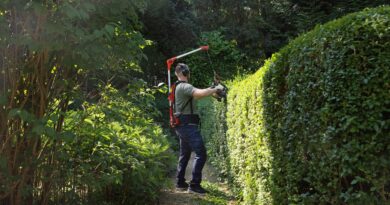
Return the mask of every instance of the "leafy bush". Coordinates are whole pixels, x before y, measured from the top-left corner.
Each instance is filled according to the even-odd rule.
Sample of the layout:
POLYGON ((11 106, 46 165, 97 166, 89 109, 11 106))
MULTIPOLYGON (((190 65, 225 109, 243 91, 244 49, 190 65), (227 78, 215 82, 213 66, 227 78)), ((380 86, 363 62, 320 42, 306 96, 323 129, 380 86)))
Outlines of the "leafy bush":
MULTIPOLYGON (((65 123, 66 129, 76 134, 75 138, 71 143, 63 145, 62 150, 68 156, 62 162, 66 167, 63 178, 73 178, 73 185, 79 189, 86 190, 89 194, 85 201, 91 203, 105 201, 117 204, 144 204, 156 200, 159 189, 164 185, 167 170, 171 168, 173 160, 173 154, 169 152, 169 144, 160 127, 154 124, 151 118, 153 103, 152 95, 144 91, 132 91, 126 96, 111 87, 107 87, 97 104, 86 104, 86 111, 73 111, 68 114, 65 123), (139 102, 140 99, 145 100, 149 102, 139 102), (65 162, 70 160, 70 164, 65 162)), ((64 198, 71 203, 69 194, 79 197, 76 191, 75 195, 71 192, 64 198)))
MULTIPOLYGON (((226 137, 223 129, 218 131, 219 135, 213 135, 211 142, 227 138, 228 167, 230 177, 236 179, 234 184, 239 187, 245 204, 388 204, 390 199, 390 137, 390 91, 390 7, 380 7, 348 15, 342 18, 317 27, 312 31, 297 38, 279 52, 273 55, 258 72, 241 81, 234 82, 230 89, 226 114, 227 128, 226 137)), ((210 117, 224 116, 218 114, 210 117)))

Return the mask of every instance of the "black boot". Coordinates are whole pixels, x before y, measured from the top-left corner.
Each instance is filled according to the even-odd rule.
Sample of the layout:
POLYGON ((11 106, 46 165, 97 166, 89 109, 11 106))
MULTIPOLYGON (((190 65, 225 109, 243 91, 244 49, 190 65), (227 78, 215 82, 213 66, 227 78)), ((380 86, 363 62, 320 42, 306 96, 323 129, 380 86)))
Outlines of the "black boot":
POLYGON ((204 194, 205 194, 208 192, 203 188, 199 185, 201 184, 192 184, 189 186, 189 190, 187 190, 191 193, 204 194))
POLYGON ((185 182, 179 182, 177 183, 176 184, 176 188, 179 189, 183 190, 187 190, 189 186, 189 184, 185 182))

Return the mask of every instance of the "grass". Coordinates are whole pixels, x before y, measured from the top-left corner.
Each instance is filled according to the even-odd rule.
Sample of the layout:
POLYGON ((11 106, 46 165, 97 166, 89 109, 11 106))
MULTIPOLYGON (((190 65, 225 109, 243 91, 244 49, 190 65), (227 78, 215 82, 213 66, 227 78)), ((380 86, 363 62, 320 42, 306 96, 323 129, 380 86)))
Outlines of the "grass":
POLYGON ((202 182, 202 186, 209 192, 204 196, 200 196, 194 199, 193 204, 194 205, 227 205, 236 204, 234 196, 227 190, 226 185, 221 184, 217 183, 212 183, 207 181, 203 181, 205 182, 202 182))

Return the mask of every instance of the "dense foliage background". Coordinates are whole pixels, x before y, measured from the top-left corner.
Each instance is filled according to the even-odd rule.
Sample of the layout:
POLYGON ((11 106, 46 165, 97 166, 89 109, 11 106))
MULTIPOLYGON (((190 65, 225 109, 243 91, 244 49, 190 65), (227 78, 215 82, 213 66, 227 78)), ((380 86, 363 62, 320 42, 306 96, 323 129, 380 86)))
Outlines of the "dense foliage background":
POLYGON ((206 122, 218 122, 203 128, 213 157, 217 159, 214 164, 220 167, 223 175, 229 177, 242 196, 244 204, 388 204, 390 195, 389 166, 390 143, 389 139, 390 127, 389 113, 390 93, 390 73, 388 67, 390 63, 390 7, 382 7, 353 14, 317 27, 312 31, 297 38, 279 52, 273 55, 260 70, 242 80, 232 82, 226 108, 221 107, 221 102, 204 102, 203 106, 211 110, 202 114, 206 122))
POLYGON ((156 200, 158 191, 163 184, 167 170, 171 167, 172 155, 168 150, 168 141, 161 128, 154 123, 153 118, 159 114, 153 105, 154 99, 146 83, 135 78, 141 71, 139 63, 144 56, 142 49, 149 44, 139 31, 141 27, 138 16, 146 7, 146 1, 92 1, 1 1, 0 6, 0 32, 2 76, 0 127, 0 198, 2 204, 78 204, 95 203, 143 204, 156 200))
MULTIPOLYGON (((0 204, 144 204, 156 202, 159 188, 164 186, 166 175, 173 167, 173 155, 170 148, 177 150, 177 142, 167 127, 167 112, 166 87, 155 87, 159 82, 167 82, 165 63, 166 59, 205 44, 210 45, 210 50, 184 59, 189 65, 193 73, 191 81, 198 87, 209 86, 215 72, 225 81, 236 78, 232 85, 232 96, 242 91, 250 99, 252 91, 257 97, 262 90, 236 90, 236 84, 247 75, 255 72, 268 58, 291 40, 319 24, 343 16, 348 13, 388 3, 388 0, 344 0, 340 1, 322 0, 309 1, 289 0, 264 1, 252 0, 241 1, 223 0, 66 0, 58 1, 2 0, 0 4, 0 204)), ((265 190, 264 193, 271 193, 263 183, 256 183, 263 177, 262 172, 242 178, 231 179, 232 170, 239 170, 241 162, 230 158, 225 133, 228 125, 224 117, 232 105, 219 102, 210 107, 210 98, 201 104, 205 119, 203 131, 206 138, 216 132, 220 138, 209 138, 210 144, 219 144, 208 148, 211 159, 221 170, 221 175, 237 185, 245 180, 251 188, 239 188, 246 201, 251 201, 256 190, 265 190), (220 116, 215 120, 210 119, 215 115, 220 116)), ((321 43, 321 47, 307 46, 292 65, 297 66, 302 58, 314 58, 309 62, 323 63, 324 59, 338 60, 355 53, 356 58, 344 63, 350 65, 371 65, 377 59, 389 59, 387 55, 371 57, 379 48, 369 46, 372 41, 363 41, 367 36, 358 36, 347 43, 337 36, 325 39, 310 37, 321 43), (321 52, 334 45, 339 53, 329 55, 321 52), (367 52, 356 53, 367 44, 367 52)), ((367 182, 361 173, 356 180, 347 174, 341 179, 354 182, 352 190, 347 191, 343 201, 356 200, 355 191, 375 187, 370 193, 384 193, 379 190, 380 182, 367 182)), ((288 182, 291 188, 303 175, 299 173, 274 184, 284 198, 295 202, 302 199, 281 188, 281 184, 288 182)), ((237 101, 242 107, 241 114, 257 117, 262 109, 245 113, 251 104, 258 101, 246 101, 237 101)), ((349 112, 339 114, 348 125, 345 129, 362 123, 349 112)), ((240 126, 252 133, 258 133, 250 127, 262 122, 240 120, 240 126)), ((386 79, 386 74, 375 73, 369 78, 360 80, 375 87, 374 79, 378 74, 386 79)), ((247 143, 258 143, 265 153, 275 151, 261 143, 254 137, 247 143)), ((328 79, 336 85, 344 76, 339 74, 328 79)), ((372 122, 373 129, 378 132, 384 125, 372 122)), ((375 176, 388 176, 386 171, 381 175, 379 169, 373 172, 375 176)), ((379 105, 373 99, 369 109, 376 109, 379 105)), ((385 24, 383 34, 387 38, 389 24, 385 24)), ((380 19, 375 12, 367 13, 373 19, 380 19)), ((318 179, 313 176, 305 176, 310 183, 318 179)), ((318 200, 310 191, 307 200, 318 200)), ((363 87, 354 87, 353 93, 360 93, 363 87)), ((323 118, 332 122, 336 120, 327 114, 323 118)), ((256 151, 253 147, 239 147, 243 150, 256 151)), ((301 86, 299 78, 289 83, 301 86)), ((378 99, 388 99, 385 91, 378 99)), ((381 30, 383 25, 378 23, 374 30, 381 30)), ((359 79, 356 73, 347 78, 359 79)), ((349 106, 348 102, 340 101, 345 108, 349 106)), ((359 28, 350 33, 365 32, 359 28)), ((255 167, 272 166, 257 163, 255 167)), ((388 65, 388 61, 380 61, 382 66, 388 65)), ((291 170, 283 164, 282 171, 291 170)), ((290 104, 291 110, 300 104, 290 104)), ((334 107, 329 107, 326 113, 331 113, 334 107)), ((259 83, 260 78, 249 77, 259 83)), ((262 200, 271 200, 268 194, 262 200)), ((282 126, 299 126, 287 123, 282 126)), ((279 107, 283 101, 275 101, 279 107)), ((275 172, 273 176, 286 174, 275 172)), ((238 139, 247 139, 245 134, 238 139)), ((375 115, 367 118, 376 120, 375 115)), ((296 95, 288 97, 295 100, 296 95)), ((299 103, 306 103, 303 98, 299 103)))

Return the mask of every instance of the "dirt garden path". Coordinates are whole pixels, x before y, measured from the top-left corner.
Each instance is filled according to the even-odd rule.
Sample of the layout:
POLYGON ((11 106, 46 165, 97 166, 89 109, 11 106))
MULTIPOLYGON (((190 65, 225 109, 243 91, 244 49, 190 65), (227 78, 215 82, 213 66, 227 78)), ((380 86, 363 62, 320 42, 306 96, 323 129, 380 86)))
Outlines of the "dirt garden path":
MULTIPOLYGON (((179 191, 175 189, 175 173, 173 173, 170 179, 170 184, 169 188, 162 190, 158 205, 236 205, 237 203, 234 199, 234 197, 228 189, 227 184, 222 183, 218 182, 217 177, 217 171, 209 164, 207 162, 203 170, 203 177, 202 186, 209 192, 205 195, 193 194, 186 191, 179 191)), ((193 163, 194 154, 192 154, 191 158, 186 171, 186 177, 187 181, 191 179, 192 161, 193 163)))

